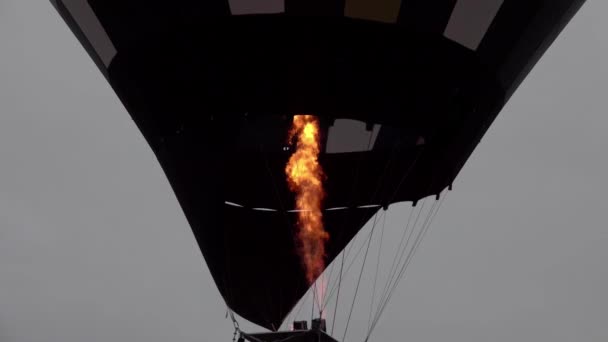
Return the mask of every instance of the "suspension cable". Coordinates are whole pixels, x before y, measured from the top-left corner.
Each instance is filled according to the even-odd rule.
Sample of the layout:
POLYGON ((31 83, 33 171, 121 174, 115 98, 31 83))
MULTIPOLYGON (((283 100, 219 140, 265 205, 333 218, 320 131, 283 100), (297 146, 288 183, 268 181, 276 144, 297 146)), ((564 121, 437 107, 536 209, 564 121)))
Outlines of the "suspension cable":
POLYGON ((385 211, 385 215, 383 217, 383 221, 378 252, 376 266, 373 286, 372 293, 372 298, 370 302, 370 306, 368 316, 368 330, 370 329, 371 323, 371 315, 373 308, 375 296, 377 280, 378 278, 378 274, 380 263, 381 255, 383 240, 384 233, 386 222, 386 218, 388 214, 385 211))
MULTIPOLYGON (((336 318, 336 314, 338 310, 338 305, 340 290, 340 286, 338 286, 338 291, 336 299, 336 305, 335 303, 334 313, 332 321, 332 327, 330 332, 333 336, 333 332, 335 324, 336 318)), ((341 284, 343 271, 344 261, 344 253, 343 251, 342 256, 339 277, 339 284, 341 284)))
MULTIPOLYGON (((408 232, 410 231, 411 220, 414 215, 415 210, 413 207, 410 211, 406 225, 402 235, 390 268, 387 277, 391 279, 395 267, 399 256, 401 252, 400 252, 403 247, 403 244, 408 236, 408 232)), ((389 281, 385 285, 380 297, 381 301, 384 296, 385 292, 386 292, 389 281)), ((412 231, 415 227, 415 223, 412 227, 412 231)))
MULTIPOLYGON (((395 156, 396 152, 399 148, 399 143, 395 142, 391 150, 390 156, 387 160, 381 175, 378 180, 376 187, 371 197, 370 201, 373 202, 381 189, 383 184, 384 178, 395 156)), ((416 164, 421 154, 420 150, 414 159, 401 179, 400 184, 404 181, 410 173, 413 168, 416 164)), ((331 299, 332 296, 335 289, 335 283, 329 287, 333 290, 331 290, 327 302, 331 299)), ((350 265, 352 265, 364 245, 361 245, 354 258, 350 265)), ((351 266, 347 267, 346 274, 348 272, 351 266)), ((341 276, 339 285, 338 283, 338 289, 341 284, 341 276)), ((368 235, 369 238, 371 238, 371 231, 368 235)), ((351 244, 348 248, 350 253, 350 248, 351 244)), ((347 255, 348 258, 348 252, 347 255)))
MULTIPOLYGON (((381 294, 379 303, 383 303, 385 299, 390 288, 390 285, 394 280, 398 268, 402 261, 404 255, 407 250, 407 247, 419 220, 421 214, 426 204, 426 200, 423 200, 422 204, 416 215, 410 230, 410 222, 409 220, 401 240, 400 245, 396 253, 391 267, 388 274, 388 280, 381 294)), ((410 215, 414 213, 416 209, 412 209, 410 215)))
MULTIPOLYGON (((371 230, 370 233, 368 233, 366 238, 362 241, 362 243, 359 247, 352 260, 350 260, 345 272, 343 273, 348 274, 358 257, 363 250, 363 248, 366 244, 366 243, 371 237, 371 230)), ((339 291, 340 286, 334 282, 334 284, 331 288, 328 296, 325 302, 329 302, 333 296, 333 295, 337 289, 339 291)), ((347 259, 348 257, 348 253, 346 257, 347 259)))
POLYGON ((408 255, 405 262, 401 268, 398 276, 396 280, 393 284, 389 294, 376 313, 373 323, 366 337, 365 341, 368 341, 380 318, 392 296, 398 284, 404 276, 407 269, 423 240, 430 228, 445 199, 446 196, 442 196, 437 206, 433 208, 435 210, 430 210, 421 230, 412 246, 412 249, 408 255))
MULTIPOLYGON (((396 268, 394 273, 387 284, 386 290, 380 303, 377 315, 375 316, 379 316, 386 306, 398 282, 403 271, 403 267, 406 265, 409 258, 416 244, 420 237, 426 223, 423 223, 421 228, 416 237, 405 259, 403 257, 408 249, 409 241, 416 226, 418 219, 416 221, 404 248, 402 251, 403 252, 399 257, 399 261, 396 265, 401 265, 403 262, 403 266, 396 268)), ((427 222, 430 215, 435 206, 435 202, 433 206, 427 213, 427 216, 424 222, 427 222)), ((375 327, 376 322, 373 323, 372 327, 375 327)), ((422 211, 422 207, 418 216, 419 217, 422 211)), ((378 321, 376 317, 374 321, 378 321)))
POLYGON ((227 318, 228 316, 231 318, 234 328, 233 337, 232 341, 235 342, 236 342, 236 339, 237 335, 241 334, 241 333, 238 322, 235 317, 233 311, 227 305, 227 318))
POLYGON ((371 242, 371 237, 375 229, 377 221, 377 212, 374 217, 374 222, 372 227, 365 254, 362 264, 360 273, 358 279, 350 310, 345 329, 342 340, 342 342, 346 342, 346 336, 348 329, 353 310, 360 284, 368 253, 371 242))
POLYGON ((316 287, 314 283, 313 283, 312 287, 312 291, 313 295, 311 305, 311 323, 314 317, 314 307, 317 295, 316 287))

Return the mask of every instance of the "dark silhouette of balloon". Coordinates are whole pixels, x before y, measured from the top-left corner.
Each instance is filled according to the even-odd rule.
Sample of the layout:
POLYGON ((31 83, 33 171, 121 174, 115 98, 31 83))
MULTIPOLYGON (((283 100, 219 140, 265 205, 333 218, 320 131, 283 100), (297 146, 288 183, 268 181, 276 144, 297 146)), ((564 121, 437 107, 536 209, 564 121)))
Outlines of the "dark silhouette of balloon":
POLYGON ((436 195, 450 186, 479 141, 511 95, 585 0, 177 0, 51 0, 115 91, 155 153, 188 220, 218 288, 229 307, 245 319, 275 331, 309 286, 296 251, 293 230, 296 214, 292 211, 294 196, 287 186, 283 170, 290 154, 286 139, 293 114, 310 113, 319 116, 324 150, 319 157, 327 176, 324 221, 330 236, 326 251, 329 264, 377 210, 396 202, 417 200, 436 195))

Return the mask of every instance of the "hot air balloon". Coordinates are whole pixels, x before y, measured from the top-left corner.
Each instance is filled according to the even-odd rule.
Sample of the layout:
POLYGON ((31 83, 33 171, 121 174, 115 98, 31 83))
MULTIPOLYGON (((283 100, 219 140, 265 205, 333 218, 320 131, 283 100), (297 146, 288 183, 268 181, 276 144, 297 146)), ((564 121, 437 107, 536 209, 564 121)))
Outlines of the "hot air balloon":
MULTIPOLYGON (((295 115, 314 115, 318 129, 318 162, 323 168, 322 220, 327 237, 323 252, 323 267, 339 260, 345 248, 376 215, 395 203, 410 202, 416 207, 421 199, 436 198, 451 185, 494 119, 541 56, 582 5, 584 0, 210 0, 201 1, 119 0, 50 0, 117 94, 158 159, 185 214, 215 282, 232 315, 237 315, 271 331, 258 334, 238 333, 249 341, 312 340, 333 341, 322 317, 312 322, 313 330, 298 322, 292 331, 279 331, 282 323, 312 285, 303 267, 295 232, 302 209, 296 209, 297 195, 286 180, 285 168, 295 150, 288 137, 295 115)), ((401 266, 394 266, 395 276, 400 276, 401 266)))

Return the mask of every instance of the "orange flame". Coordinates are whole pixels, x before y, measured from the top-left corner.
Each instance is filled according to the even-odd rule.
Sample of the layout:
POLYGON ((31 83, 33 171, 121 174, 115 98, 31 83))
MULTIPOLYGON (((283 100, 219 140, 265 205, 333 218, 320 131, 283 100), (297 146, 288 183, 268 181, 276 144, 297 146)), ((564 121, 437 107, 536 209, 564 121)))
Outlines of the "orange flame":
POLYGON ((321 207, 325 194, 323 187, 324 174, 318 159, 320 148, 319 126, 318 119, 310 115, 296 115, 293 119, 293 124, 288 136, 291 143, 297 135, 297 148, 290 158, 285 169, 290 190, 296 193, 296 207, 298 211, 298 238, 300 245, 300 256, 305 267, 307 279, 310 285, 323 271, 325 267, 325 243, 329 238, 329 234, 324 230, 321 207))

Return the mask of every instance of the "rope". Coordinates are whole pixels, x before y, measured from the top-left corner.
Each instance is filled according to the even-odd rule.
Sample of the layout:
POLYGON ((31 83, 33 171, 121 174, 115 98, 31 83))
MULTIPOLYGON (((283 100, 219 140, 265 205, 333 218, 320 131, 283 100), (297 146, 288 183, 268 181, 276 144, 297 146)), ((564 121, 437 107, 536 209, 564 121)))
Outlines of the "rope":
POLYGON ((351 306, 345 329, 342 340, 342 342, 346 342, 346 336, 348 329, 353 310, 360 284, 367 257, 371 243, 371 237, 375 229, 377 221, 377 212, 374 217, 374 222, 370 234, 370 238, 368 241, 366 250, 364 258, 362 264, 356 287, 355 292, 351 306))
MULTIPOLYGON (((390 269, 389 270, 387 283, 385 285, 381 295, 379 303, 383 303, 387 295, 390 288, 390 285, 394 280, 398 268, 404 255, 412 235, 416 227, 418 221, 426 203, 423 199, 423 202, 416 216, 413 224, 410 230, 411 219, 415 209, 411 209, 406 227, 404 230, 400 243, 394 258, 390 269), (405 245, 403 244, 405 241, 405 245)), ((379 308, 380 306, 383 304, 379 304, 379 308)))
MULTIPOLYGON (((348 245, 345 249, 346 250, 341 252, 342 256, 342 263, 349 258, 351 252, 358 239, 360 234, 357 234, 354 238, 348 245)), ((335 290, 339 289, 341 282, 341 278, 337 279, 339 280, 334 280, 329 286, 330 290, 326 300, 326 304, 328 304, 334 294, 335 290)), ((362 248, 363 244, 361 245, 357 251, 354 258, 358 256, 362 248)), ((343 272, 347 274, 350 269, 352 265, 352 260, 347 267, 346 272, 343 272)), ((343 265, 341 265, 342 270, 343 265)), ((369 237, 369 232, 368 235, 369 237)))
MULTIPOLYGON (((384 168, 375 190, 372 196, 370 204, 374 200, 382 186, 385 175, 394 158, 395 154, 398 149, 398 144, 396 141, 391 150, 390 157, 387 161, 384 168)), ((353 308, 363 270, 363 266, 362 268, 356 288, 355 294, 349 315, 349 318, 347 322, 343 340, 345 339, 353 308)), ((399 186, 407 177, 417 162, 421 153, 420 151, 400 181, 399 186)), ((369 244, 375 227, 375 221, 369 236, 368 244, 363 263, 364 267, 369 248, 369 244)), ((338 284, 338 294, 341 286, 342 273, 344 258, 344 253, 343 255, 340 277, 338 284)), ((363 243, 359 250, 356 254, 355 257, 347 269, 346 273, 348 273, 350 267, 354 262, 360 251, 362 250, 363 243)), ((336 309, 334 313, 334 320, 332 323, 332 334, 333 332, 333 327, 335 323, 335 318, 338 307, 338 298, 336 301, 336 309)), ((332 298, 334 290, 333 286, 328 297, 327 302, 332 298)))
MULTIPOLYGON (((351 207, 354 202, 354 197, 355 191, 358 185, 359 172, 360 170, 361 163, 363 159, 363 155, 362 155, 358 158, 357 162, 357 166, 355 170, 355 178, 350 190, 351 190, 351 196, 350 194, 351 201, 350 206, 351 204, 351 207)), ((372 131, 368 140, 368 144, 367 149, 369 150, 371 146, 373 134, 373 132, 372 131)), ((332 266, 330 269, 329 278, 328 276, 328 281, 331 281, 331 279, 333 272, 334 268, 332 262, 332 266)), ((346 219, 346 217, 342 222, 341 227, 343 227, 345 223, 346 219)))
POLYGON ((402 276, 418 246, 428 227, 429 218, 431 217, 434 210, 436 206, 436 201, 433 206, 429 212, 428 212, 424 222, 413 243, 408 253, 403 264, 399 270, 397 277, 393 282, 391 289, 384 303, 388 303, 397 285, 402 278, 402 276))
MULTIPOLYGON (((403 247, 403 244, 406 238, 407 234, 410 230, 411 219, 412 219, 415 209, 412 209, 408 217, 407 223, 404 230, 402 235, 390 268, 388 274, 388 279, 391 279, 393 273, 396 266, 396 263, 401 252, 400 252, 403 247)), ((390 281, 385 284, 381 297, 381 300, 385 295, 388 285, 390 281)), ((414 229, 414 226, 411 228, 414 229)))
POLYGON ((237 338, 237 335, 241 335, 241 333, 238 322, 235 317, 233 311, 227 305, 227 314, 226 316, 231 318, 234 328, 233 336, 232 341, 235 342, 236 342, 237 338))
MULTIPOLYGON (((383 300, 382 300, 372 326, 372 331, 377 323, 378 319, 384 310, 391 297, 403 271, 404 266, 406 265, 415 246, 417 241, 420 237, 425 225, 423 222, 423 224, 409 252, 408 252, 402 267, 396 267, 395 272, 387 284, 386 291, 383 295, 383 300), (399 269, 399 272, 396 270, 399 269)), ((397 265, 400 265, 404 259, 403 258, 411 237, 414 231, 419 217, 423 210, 422 207, 417 216, 417 219, 409 235, 405 246, 399 258, 397 265)), ((434 208, 435 204, 427 214, 427 219, 426 217, 425 222, 427 221, 430 214, 434 208)), ((372 334, 368 331, 368 335, 372 334)))
MULTIPOLYGON (((367 237, 363 240, 361 245, 355 254, 353 258, 349 263, 345 272, 344 273, 348 274, 348 273, 352 267, 366 244, 366 243, 371 237, 372 232, 370 231, 367 235, 367 237)), ((335 282, 334 284, 333 288, 332 286, 327 300, 328 303, 331 298, 336 290, 336 289, 339 290, 339 286, 336 286, 335 282)), ((348 252, 346 257, 348 258, 348 252)))
MULTIPOLYGON (((334 313, 332 321, 332 325, 330 333, 331 334, 333 335, 333 332, 336 319, 336 314, 338 310, 338 305, 340 290, 340 286, 338 286, 338 291, 336 299, 336 304, 335 306, 334 313)), ((344 251, 342 254, 342 258, 340 270, 339 279, 339 284, 341 284, 342 278, 343 269, 344 263, 344 251)))
POLYGON ((375 298, 376 287, 378 276, 378 272, 380 264, 380 260, 382 248, 383 238, 386 222, 387 213, 383 217, 383 221, 379 246, 375 272, 374 281, 372 292, 372 299, 370 303, 370 305, 368 317, 368 331, 369 331, 371 324, 371 315, 375 298))
MULTIPOLYGON (((350 193, 351 201, 351 207, 354 202, 354 200, 357 187, 358 187, 360 170, 364 155, 362 153, 357 162, 357 167, 355 168, 354 179, 353 183, 351 187, 351 195, 350 193)), ((339 295, 342 279, 344 262, 345 258, 344 251, 342 251, 342 257, 339 277, 338 284, 338 291, 334 313, 332 321, 332 326, 331 333, 333 333, 335 322, 336 314, 338 310, 338 305, 339 295)), ((369 136, 367 149, 370 150, 373 136, 373 130, 369 136)), ((331 278, 333 271, 333 266, 332 266, 328 280, 328 283, 331 282, 331 278)), ((346 216, 342 221, 341 226, 343 228, 347 220, 346 216)), ((323 305, 325 309, 325 307, 329 302, 330 295, 323 305)), ((339 230, 343 232, 343 229, 339 230)))
MULTIPOLYGON (((412 250, 410 251, 411 256, 408 256, 407 260, 407 264, 404 264, 400 273, 397 283, 402 279, 405 274, 405 270, 406 270, 422 242, 427 233, 430 229, 432 222, 436 216, 441 206, 443 199, 441 199, 433 212, 431 212, 427 219, 423 228, 422 234, 419 239, 417 239, 412 250)), ((394 287, 395 289, 397 284, 396 283, 394 287)), ((394 290, 392 290, 391 297, 394 290)))
POLYGON ((436 201, 434 207, 429 212, 421 230, 418 235, 414 243, 412 248, 399 272, 397 279, 393 284, 390 292, 375 316, 373 324, 366 337, 365 341, 368 341, 380 318, 392 296, 398 284, 402 279, 412 259, 430 228, 445 199, 446 195, 440 199, 438 206, 436 201))
POLYGON ((317 295, 317 293, 316 282, 315 282, 312 287, 313 291, 313 294, 311 306, 311 323, 314 317, 314 308, 317 295))

